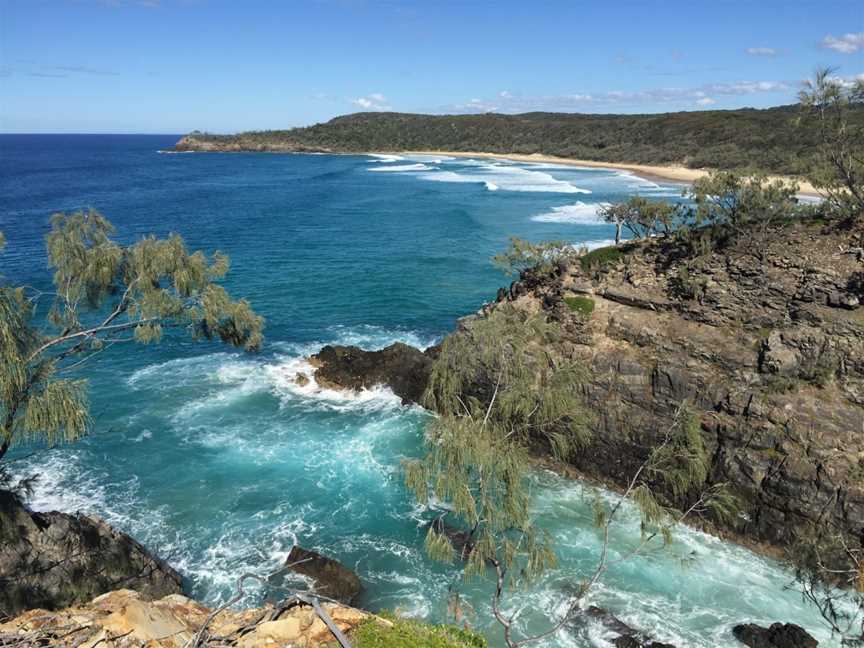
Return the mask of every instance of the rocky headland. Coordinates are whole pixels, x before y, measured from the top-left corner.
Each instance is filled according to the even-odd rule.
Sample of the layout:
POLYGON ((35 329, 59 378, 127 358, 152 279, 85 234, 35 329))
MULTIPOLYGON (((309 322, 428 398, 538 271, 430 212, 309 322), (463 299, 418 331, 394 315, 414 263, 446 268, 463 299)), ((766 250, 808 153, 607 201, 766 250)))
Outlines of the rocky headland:
MULTIPOLYGON (((864 525, 864 231, 834 230, 818 219, 780 225, 727 247, 693 258, 675 240, 655 240, 593 251, 542 276, 528 270, 474 316, 463 319, 454 335, 471 336, 472 321, 503 305, 543 313, 561 323, 566 335, 556 352, 560 358, 577 361, 590 369, 583 397, 594 414, 590 444, 572 455, 570 463, 579 473, 618 486, 632 474, 669 427, 680 404, 686 400, 698 413, 705 442, 711 453, 710 483, 725 483, 739 500, 741 512, 733 521, 713 528, 719 533, 768 547, 787 547, 811 526, 830 524, 857 541, 864 525)), ((412 384, 410 392, 400 389, 403 399, 422 392, 435 351, 410 350, 401 345, 371 353, 355 348, 337 348, 318 354, 316 376, 352 389, 387 382, 387 374, 398 375, 398 385, 412 384), (391 366, 397 355, 404 364, 405 373, 391 366), (386 371, 376 365, 378 359, 388 358, 386 371)), ((475 393, 481 399, 491 391, 479 376, 475 393)))

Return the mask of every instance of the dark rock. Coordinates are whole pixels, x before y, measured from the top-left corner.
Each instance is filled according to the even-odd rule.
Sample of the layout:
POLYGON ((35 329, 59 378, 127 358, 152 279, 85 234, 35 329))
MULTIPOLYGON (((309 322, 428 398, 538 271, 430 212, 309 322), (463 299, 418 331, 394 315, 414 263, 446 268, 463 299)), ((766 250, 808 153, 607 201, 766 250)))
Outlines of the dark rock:
POLYGON ((633 628, 605 609, 595 606, 591 606, 584 610, 585 616, 599 621, 612 632, 619 635, 613 641, 614 648, 676 648, 674 645, 655 641, 642 632, 633 628))
POLYGON ((733 627, 733 635, 742 643, 752 648, 816 648, 819 642, 798 625, 790 623, 774 623, 768 628, 752 624, 743 624, 733 627))
POLYGON ((311 578, 315 583, 315 589, 318 594, 351 605, 362 590, 362 585, 358 576, 351 570, 336 560, 295 545, 290 552, 286 561, 286 566, 292 571, 311 578))
POLYGON ((398 342, 379 351, 366 351, 354 346, 325 346, 310 359, 316 367, 315 378, 319 385, 344 389, 360 390, 386 384, 406 403, 420 403, 431 369, 433 351, 423 352, 413 347, 398 342))
POLYGON ((463 560, 467 559, 474 547, 474 542, 471 533, 448 524, 440 516, 429 523, 429 526, 434 528, 439 535, 444 535, 448 538, 456 553, 463 560))
POLYGON ((129 536, 114 529, 98 518, 55 512, 32 512, 12 493, 0 490, 0 616, 13 616, 25 610, 38 607, 52 610, 87 602, 99 595, 117 589, 134 589, 147 598, 159 598, 182 591, 180 575, 168 565, 153 556, 139 543, 129 536))
POLYGON ((496 302, 502 302, 507 300, 508 296, 508 291, 502 287, 498 289, 496 296, 496 302))

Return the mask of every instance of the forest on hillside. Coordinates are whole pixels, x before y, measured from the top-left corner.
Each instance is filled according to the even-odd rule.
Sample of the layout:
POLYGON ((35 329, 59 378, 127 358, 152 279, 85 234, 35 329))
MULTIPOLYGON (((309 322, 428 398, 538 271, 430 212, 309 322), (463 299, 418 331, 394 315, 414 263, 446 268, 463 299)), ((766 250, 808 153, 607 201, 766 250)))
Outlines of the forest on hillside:
MULTIPOLYGON (((214 135, 196 132, 190 135, 193 150, 196 142, 205 142, 214 147, 236 150, 320 150, 337 152, 412 151, 424 150, 488 152, 506 154, 540 154, 605 162, 626 162, 648 164, 679 164, 693 168, 743 169, 752 168, 771 173, 794 174, 804 172, 811 153, 816 144, 814 132, 797 128, 798 105, 790 105, 766 109, 745 109, 634 115, 549 113, 456 115, 431 115, 383 112, 358 113, 335 118, 327 122, 294 129, 246 132, 234 135, 214 135)), ((864 126, 864 109, 858 108, 851 116, 854 122, 864 126)))

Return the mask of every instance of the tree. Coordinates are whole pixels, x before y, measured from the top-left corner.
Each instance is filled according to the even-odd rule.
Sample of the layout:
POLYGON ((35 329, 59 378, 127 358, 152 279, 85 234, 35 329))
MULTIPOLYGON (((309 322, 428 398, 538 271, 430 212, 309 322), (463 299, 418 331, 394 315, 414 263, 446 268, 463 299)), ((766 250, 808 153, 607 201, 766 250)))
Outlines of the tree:
POLYGON ((493 257, 493 263, 507 274, 518 274, 526 270, 531 269, 541 274, 546 274, 556 268, 559 264, 576 258, 581 253, 573 245, 565 241, 550 241, 534 243, 515 237, 510 237, 510 245, 506 251, 493 257))
POLYGON ((809 161, 808 178, 815 187, 823 192, 832 211, 842 218, 852 220, 859 219, 864 211, 864 127, 859 120, 850 119, 851 111, 864 105, 864 79, 859 78, 852 82, 845 82, 833 76, 834 71, 830 68, 819 68, 815 73, 813 79, 806 82, 799 94, 800 110, 798 125, 816 134, 817 145, 813 159, 809 161))
POLYGON ((166 329, 181 329, 196 339, 216 339, 249 350, 257 350, 262 343, 263 321, 245 300, 233 300, 217 282, 228 272, 228 257, 217 252, 209 258, 200 252, 189 253, 178 234, 161 240, 151 236, 125 247, 113 240, 114 228, 101 214, 91 211, 53 215, 46 240, 49 266, 54 270, 52 291, 45 292, 26 286, 0 285, 0 448, 0 460, 13 444, 25 441, 44 441, 50 446, 60 441, 72 441, 84 435, 89 425, 86 381, 74 377, 74 370, 115 344, 134 341, 145 343, 158 341, 166 329))
POLYGON ((423 505, 438 500, 447 502, 451 508, 436 513, 426 535, 426 550, 433 559, 450 563, 459 559, 464 577, 481 576, 494 569, 493 614, 502 627, 508 648, 526 645, 556 632, 581 611, 582 601, 611 565, 608 555, 609 531, 619 518, 624 500, 634 499, 643 514, 643 536, 628 558, 648 550, 656 537, 668 540, 673 525, 688 517, 711 512, 718 517, 728 511, 730 502, 722 486, 706 485, 709 458, 695 417, 682 413, 665 437, 636 472, 618 502, 611 507, 599 501, 595 508, 604 543, 595 570, 584 577, 576 594, 567 601, 565 614, 542 634, 518 638, 514 622, 520 611, 506 612, 502 603, 509 588, 527 584, 557 563, 551 538, 532 519, 528 481, 530 449, 539 447, 564 460, 587 443, 589 415, 580 395, 589 371, 583 366, 563 359, 555 350, 561 342, 561 330, 541 314, 528 315, 505 304, 446 339, 434 365, 426 395, 426 404, 440 413, 426 432, 427 455, 405 463, 406 484, 423 505), (674 496, 691 503, 683 513, 674 511, 654 495, 653 486, 659 483, 674 496))
POLYGON ((641 239, 660 234, 665 236, 672 232, 683 216, 681 205, 662 201, 652 201, 639 196, 633 196, 626 201, 619 203, 604 205, 599 213, 605 222, 615 224, 616 228, 615 243, 620 244, 622 228, 626 228, 634 238, 641 239))

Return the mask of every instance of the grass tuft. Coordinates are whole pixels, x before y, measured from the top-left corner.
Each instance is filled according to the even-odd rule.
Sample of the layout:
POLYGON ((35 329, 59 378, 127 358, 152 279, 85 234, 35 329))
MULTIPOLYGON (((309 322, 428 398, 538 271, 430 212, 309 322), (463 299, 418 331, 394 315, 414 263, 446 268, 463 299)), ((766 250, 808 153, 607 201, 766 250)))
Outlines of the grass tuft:
POLYGON ((576 312, 586 319, 590 317, 594 310, 595 306, 595 301, 587 297, 575 296, 573 297, 565 297, 564 300, 571 312, 576 312))
POLYGON ((579 260, 582 270, 586 272, 604 267, 618 262, 624 255, 621 249, 615 246, 611 246, 596 249, 581 256, 579 260))
POLYGON ((393 627, 386 627, 372 618, 364 622, 353 633, 354 644, 356 648, 489 648, 483 637, 471 631, 447 625, 432 625, 417 621, 384 614, 382 616, 393 623, 393 627))

